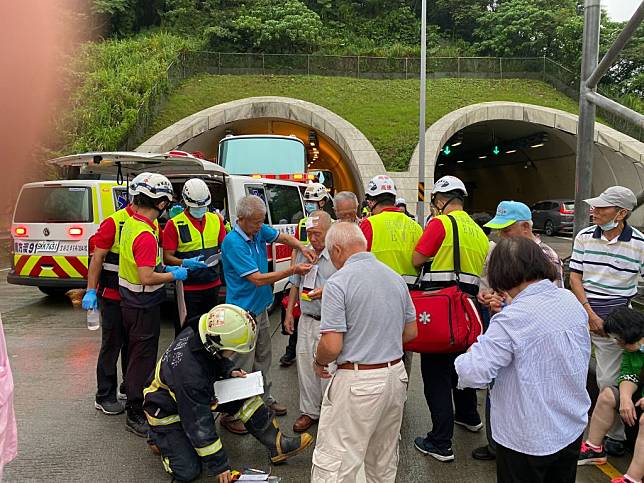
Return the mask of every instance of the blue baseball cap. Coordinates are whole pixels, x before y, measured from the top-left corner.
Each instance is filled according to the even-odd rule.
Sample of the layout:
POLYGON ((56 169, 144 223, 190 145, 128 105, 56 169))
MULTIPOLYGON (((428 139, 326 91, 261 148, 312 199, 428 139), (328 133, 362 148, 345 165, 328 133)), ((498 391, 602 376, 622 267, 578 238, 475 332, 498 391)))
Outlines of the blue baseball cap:
POLYGON ((519 221, 532 221, 532 214, 530 208, 523 203, 514 201, 501 201, 497 208, 496 215, 492 220, 483 226, 499 230, 507 227, 519 221))

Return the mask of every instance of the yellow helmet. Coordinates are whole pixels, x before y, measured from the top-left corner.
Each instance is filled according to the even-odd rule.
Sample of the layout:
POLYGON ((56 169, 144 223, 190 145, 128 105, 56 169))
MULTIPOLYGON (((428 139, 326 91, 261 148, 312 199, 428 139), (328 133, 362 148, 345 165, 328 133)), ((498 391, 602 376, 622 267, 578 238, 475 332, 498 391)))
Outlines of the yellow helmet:
POLYGON ((201 316, 199 322, 199 334, 204 347, 213 354, 221 350, 229 350, 242 353, 251 352, 255 346, 257 335, 256 323, 252 316, 246 311, 237 306, 229 304, 220 304, 201 316))

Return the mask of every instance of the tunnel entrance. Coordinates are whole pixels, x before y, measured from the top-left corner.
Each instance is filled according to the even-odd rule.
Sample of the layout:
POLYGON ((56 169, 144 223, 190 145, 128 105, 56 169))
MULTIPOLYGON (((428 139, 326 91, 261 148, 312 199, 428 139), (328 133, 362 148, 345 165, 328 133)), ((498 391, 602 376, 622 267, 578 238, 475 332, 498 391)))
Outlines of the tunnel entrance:
POLYGON ((448 174, 456 176, 463 180, 469 192, 466 208, 470 211, 494 213, 499 202, 505 199, 519 200, 529 205, 545 199, 574 199, 575 167, 575 136, 559 130, 528 122, 504 120, 492 120, 469 125, 456 133, 447 141, 436 159, 435 179, 448 174))
POLYGON ((349 122, 324 107, 309 102, 291 98, 274 96, 264 96, 241 99, 213 106, 186 117, 148 139, 135 150, 141 152, 165 152, 176 149, 192 152, 201 151, 208 160, 216 160, 218 143, 227 134, 243 135, 260 134, 294 135, 304 142, 309 152, 309 170, 324 172, 326 178, 332 177, 335 191, 347 190, 355 192, 359 198, 364 196, 365 179, 386 172, 380 157, 364 134, 349 122))

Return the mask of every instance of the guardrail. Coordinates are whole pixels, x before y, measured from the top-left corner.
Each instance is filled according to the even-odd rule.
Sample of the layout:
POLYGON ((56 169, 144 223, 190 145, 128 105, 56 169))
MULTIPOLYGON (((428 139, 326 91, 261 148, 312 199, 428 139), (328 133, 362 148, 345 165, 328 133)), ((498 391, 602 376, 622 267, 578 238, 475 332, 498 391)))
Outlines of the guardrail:
MULTIPOLYGON (((339 76, 366 79, 418 79, 420 72, 420 59, 415 57, 381 57, 293 54, 232 53, 201 51, 187 51, 179 54, 176 60, 168 67, 166 79, 156 84, 146 95, 138 111, 136 125, 125 142, 124 149, 132 149, 142 141, 153 120, 169 94, 180 81, 198 74, 207 73, 217 75, 300 75, 339 76)), ((495 79, 524 78, 542 80, 569 97, 578 100, 579 78, 577 74, 547 57, 428 57, 427 62, 427 77, 432 78, 472 78, 495 79)), ((640 141, 644 141, 644 133, 641 127, 603 110, 598 108, 597 113, 602 120, 612 127, 640 141)))

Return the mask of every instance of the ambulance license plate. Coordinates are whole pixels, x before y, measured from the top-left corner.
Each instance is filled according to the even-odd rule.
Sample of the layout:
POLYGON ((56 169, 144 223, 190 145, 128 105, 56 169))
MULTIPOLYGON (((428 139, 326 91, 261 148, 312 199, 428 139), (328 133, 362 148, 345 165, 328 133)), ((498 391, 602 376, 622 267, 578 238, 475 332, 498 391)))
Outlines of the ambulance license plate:
POLYGON ((35 252, 38 253, 57 252, 59 247, 59 241, 39 241, 34 243, 36 243, 35 252))

